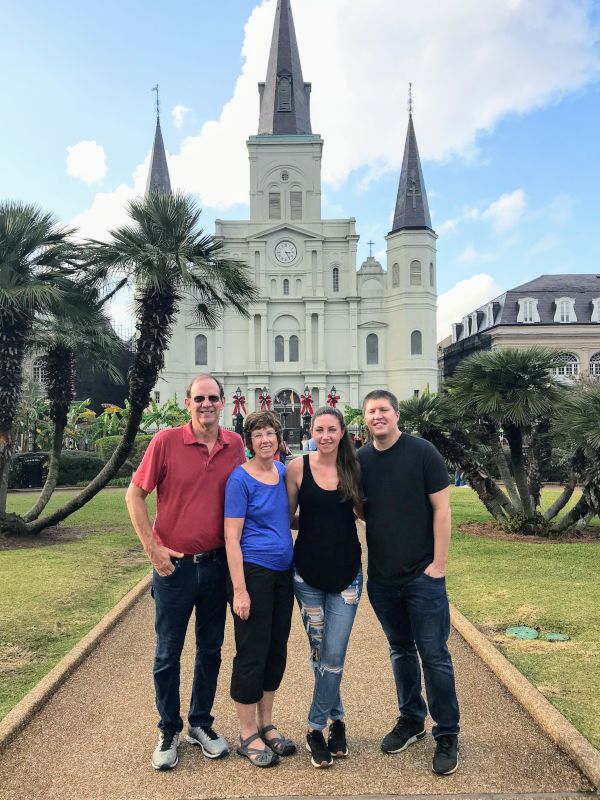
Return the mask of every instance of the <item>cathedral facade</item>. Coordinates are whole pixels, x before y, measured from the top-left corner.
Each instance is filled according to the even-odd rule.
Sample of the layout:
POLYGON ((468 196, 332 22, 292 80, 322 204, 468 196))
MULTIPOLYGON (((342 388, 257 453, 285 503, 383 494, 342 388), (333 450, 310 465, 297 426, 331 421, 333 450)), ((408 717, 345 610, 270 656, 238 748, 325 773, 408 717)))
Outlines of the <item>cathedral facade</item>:
MULTIPOLYGON (((186 385, 198 372, 211 372, 224 383, 227 399, 224 424, 233 416, 236 389, 248 412, 264 406, 267 395, 274 408, 284 415, 284 427, 299 432, 302 397, 310 394, 313 409, 326 403, 329 394, 339 397, 338 406, 359 406, 369 390, 386 387, 402 399, 437 386, 436 323, 436 235, 432 228, 412 117, 410 113, 392 230, 387 236, 386 269, 371 256, 356 270, 357 236, 355 219, 323 219, 321 213, 321 167, 324 141, 312 131, 310 104, 311 84, 304 82, 289 0, 278 0, 266 79, 259 87, 259 132, 248 139, 250 177, 249 220, 217 220, 215 235, 224 241, 226 256, 248 263, 261 298, 250 305, 248 319, 228 310, 217 329, 204 329, 181 310, 155 393, 161 403, 175 394, 181 398, 186 385)), ((169 175, 158 121, 147 187, 170 191, 169 175)))

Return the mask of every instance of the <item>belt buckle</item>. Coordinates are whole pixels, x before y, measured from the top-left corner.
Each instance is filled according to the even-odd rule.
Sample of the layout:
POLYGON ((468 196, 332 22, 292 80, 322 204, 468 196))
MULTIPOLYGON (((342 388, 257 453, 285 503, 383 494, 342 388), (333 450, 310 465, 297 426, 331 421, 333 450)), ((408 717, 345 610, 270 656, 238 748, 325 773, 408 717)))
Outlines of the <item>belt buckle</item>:
POLYGON ((193 557, 193 564, 197 564, 201 562, 205 556, 205 554, 204 553, 200 553, 198 554, 194 554, 193 557))

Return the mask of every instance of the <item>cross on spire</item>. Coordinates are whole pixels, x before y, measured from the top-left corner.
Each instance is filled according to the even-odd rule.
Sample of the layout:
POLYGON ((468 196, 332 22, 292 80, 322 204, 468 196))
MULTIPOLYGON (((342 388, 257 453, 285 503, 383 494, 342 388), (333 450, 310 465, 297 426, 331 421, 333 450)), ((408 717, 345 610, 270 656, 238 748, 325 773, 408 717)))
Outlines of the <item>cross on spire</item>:
POLYGON ((372 257, 373 253, 372 252, 372 248, 374 244, 373 240, 366 243, 369 245, 370 252, 369 253, 369 257, 372 257))
POLYGON ((412 87, 412 83, 410 82, 409 81, 408 96, 408 111, 409 115, 412 115, 413 107, 412 87))
POLYGON ((156 93, 156 113, 158 119, 160 112, 159 88, 159 87, 158 83, 150 90, 156 93))

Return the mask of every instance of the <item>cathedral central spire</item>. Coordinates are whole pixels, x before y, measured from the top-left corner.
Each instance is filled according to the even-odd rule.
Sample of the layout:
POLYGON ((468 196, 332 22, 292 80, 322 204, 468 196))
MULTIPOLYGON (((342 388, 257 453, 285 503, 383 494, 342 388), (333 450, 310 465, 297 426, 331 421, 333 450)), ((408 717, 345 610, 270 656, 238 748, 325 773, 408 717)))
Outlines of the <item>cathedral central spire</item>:
POLYGON ((302 72, 291 7, 291 0, 278 0, 275 17, 266 81, 259 84, 260 106, 259 134, 284 135, 299 135, 312 133, 310 117, 310 96, 311 84, 304 82, 302 72))

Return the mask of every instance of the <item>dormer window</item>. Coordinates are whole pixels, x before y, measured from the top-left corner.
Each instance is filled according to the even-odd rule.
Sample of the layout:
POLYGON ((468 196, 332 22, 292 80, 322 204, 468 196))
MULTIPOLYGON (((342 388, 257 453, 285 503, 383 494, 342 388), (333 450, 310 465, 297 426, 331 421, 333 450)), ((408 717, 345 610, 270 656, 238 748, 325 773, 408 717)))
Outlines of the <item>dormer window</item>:
POLYGON ((522 298, 518 300, 519 308, 517 319, 517 323, 533 323, 540 322, 539 312, 537 306, 538 300, 534 298, 522 298))
POLYGON ((470 316, 471 320, 471 333, 473 334, 477 332, 478 330, 478 316, 476 311, 472 312, 470 316))
POLYGON ((592 309, 591 322, 600 323, 600 297, 592 299, 592 309))
POLYGON ((494 326, 494 314, 493 303, 487 303, 485 311, 485 327, 488 328, 494 326))
POLYGON ((461 337, 462 330, 463 326, 459 323, 452 323, 452 343, 456 343, 461 337))
POLYGON ((556 308, 554 318, 554 322, 565 323, 577 322, 574 305, 575 302, 573 298, 567 297, 556 298, 555 304, 556 308))
POLYGON ((464 339, 470 336, 470 318, 467 316, 462 318, 462 338, 464 339))

